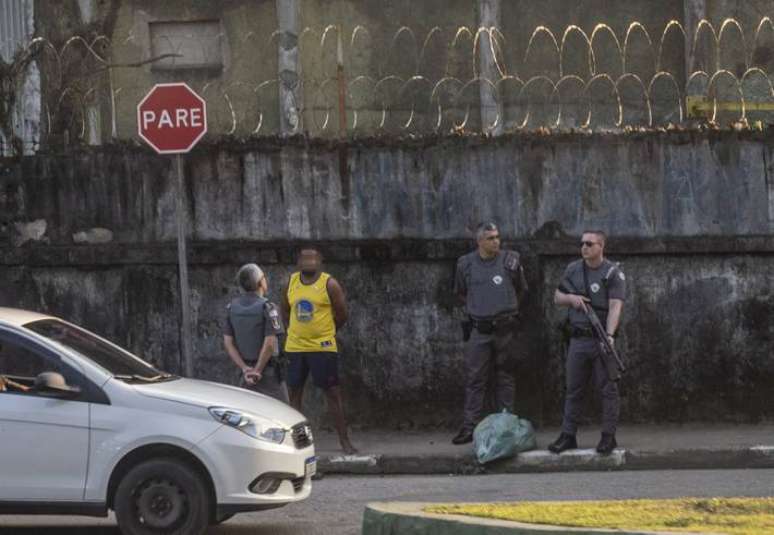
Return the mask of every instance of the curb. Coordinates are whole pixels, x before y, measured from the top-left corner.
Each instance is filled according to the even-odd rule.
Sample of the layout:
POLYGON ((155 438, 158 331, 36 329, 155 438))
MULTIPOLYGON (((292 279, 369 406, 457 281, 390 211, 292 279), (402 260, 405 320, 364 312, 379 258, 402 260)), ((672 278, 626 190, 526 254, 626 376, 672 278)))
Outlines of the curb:
POLYGON ((617 449, 609 456, 601 456, 592 449, 567 450, 558 456, 545 450, 535 450, 519 454, 515 457, 498 461, 485 465, 480 465, 472 454, 439 456, 425 455, 406 456, 394 455, 321 456, 318 462, 318 470, 326 474, 367 475, 421 475, 444 474, 468 475, 490 473, 540 473, 582 471, 712 469, 733 469, 774 468, 774 446, 761 445, 745 448, 711 450, 707 449, 688 449, 656 451, 617 449))
POLYGON ((675 535, 674 532, 629 531, 606 529, 582 528, 529 524, 456 515, 443 515, 422 512, 425 507, 439 504, 415 502, 380 502, 367 505, 363 516, 362 535, 535 535, 558 535, 562 534, 585 535, 615 534, 620 535, 675 535))

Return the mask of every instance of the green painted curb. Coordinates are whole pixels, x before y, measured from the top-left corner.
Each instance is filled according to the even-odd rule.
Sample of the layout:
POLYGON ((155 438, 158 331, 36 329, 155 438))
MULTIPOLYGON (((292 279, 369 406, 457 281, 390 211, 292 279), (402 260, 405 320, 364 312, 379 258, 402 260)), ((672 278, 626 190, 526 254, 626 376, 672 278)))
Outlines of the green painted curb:
MULTIPOLYGON (((362 535, 558 535, 562 534, 585 535, 613 534, 620 535, 676 535, 675 532, 629 531, 526 524, 515 522, 479 518, 457 515, 432 514, 423 512, 425 508, 444 504, 413 502, 378 502, 367 505, 363 515, 362 535)), ((700 533, 692 532, 696 535, 719 535, 708 533, 700 533)), ((681 535, 692 535, 684 531, 681 535)))

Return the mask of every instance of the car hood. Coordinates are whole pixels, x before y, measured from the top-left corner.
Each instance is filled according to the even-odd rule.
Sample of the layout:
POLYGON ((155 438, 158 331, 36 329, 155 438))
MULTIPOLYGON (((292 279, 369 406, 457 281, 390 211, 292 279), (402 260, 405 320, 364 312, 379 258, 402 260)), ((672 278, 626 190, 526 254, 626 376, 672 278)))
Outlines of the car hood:
POLYGON ((141 385, 132 385, 137 392, 144 396, 171 401, 207 408, 215 406, 228 408, 246 412, 269 419, 288 428, 306 419, 303 415, 288 405, 268 396, 244 389, 212 382, 192 379, 180 378, 175 380, 141 385))

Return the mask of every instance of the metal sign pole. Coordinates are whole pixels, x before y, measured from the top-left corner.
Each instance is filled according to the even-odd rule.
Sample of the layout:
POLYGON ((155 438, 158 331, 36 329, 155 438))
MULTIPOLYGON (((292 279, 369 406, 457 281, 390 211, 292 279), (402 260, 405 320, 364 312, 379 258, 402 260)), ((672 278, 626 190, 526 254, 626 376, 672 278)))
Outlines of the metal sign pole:
POLYGON ((176 206, 178 261, 180 288, 180 373, 188 377, 194 376, 193 353, 193 330, 191 318, 190 295, 186 247, 187 208, 182 154, 190 151, 207 132, 206 102, 184 82, 156 84, 137 105, 138 136, 145 141, 159 154, 176 154, 177 178, 177 199, 176 206))
POLYGON ((187 377, 193 377, 192 344, 188 271, 186 245, 186 215, 185 192, 182 155, 177 153, 177 204, 176 208, 177 224, 178 260, 181 300, 181 339, 182 343, 181 350, 183 375, 187 377))

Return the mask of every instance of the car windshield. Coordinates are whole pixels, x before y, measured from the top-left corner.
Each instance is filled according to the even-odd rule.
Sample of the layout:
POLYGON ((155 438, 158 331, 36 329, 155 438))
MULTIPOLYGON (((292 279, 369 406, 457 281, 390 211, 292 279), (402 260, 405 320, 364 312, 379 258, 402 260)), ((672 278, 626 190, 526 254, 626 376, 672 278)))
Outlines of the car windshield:
POLYGON ((140 359, 103 341, 92 333, 55 319, 47 319, 26 323, 24 327, 46 338, 51 341, 92 361, 116 377, 123 380, 133 380, 145 382, 173 378, 170 374, 164 373, 140 359))

